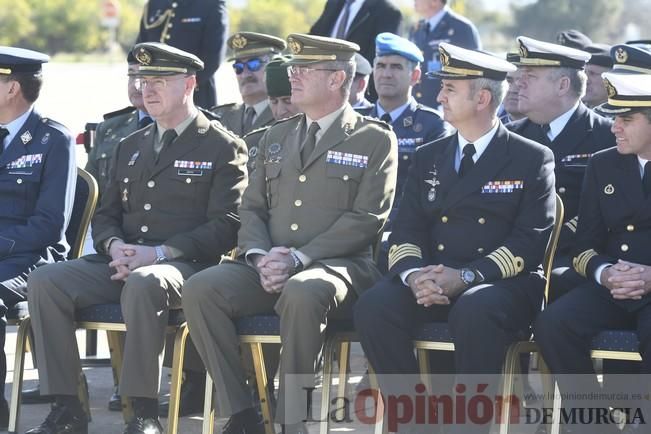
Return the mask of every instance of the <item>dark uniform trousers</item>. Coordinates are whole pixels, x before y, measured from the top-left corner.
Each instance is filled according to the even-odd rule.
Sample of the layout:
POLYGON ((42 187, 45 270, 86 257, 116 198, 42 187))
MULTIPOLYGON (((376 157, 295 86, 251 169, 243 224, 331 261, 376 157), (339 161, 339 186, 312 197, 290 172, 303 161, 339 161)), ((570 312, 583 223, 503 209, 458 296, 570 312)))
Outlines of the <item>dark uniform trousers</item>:
POLYGON ((126 337, 122 370, 120 380, 120 393, 124 396, 158 398, 161 367, 169 308, 180 308, 180 290, 185 279, 197 271, 197 265, 184 262, 172 262, 142 267, 132 272, 125 282, 109 280, 114 271, 109 267, 105 257, 94 255, 89 257, 39 268, 30 274, 28 299, 31 313, 37 354, 48 354, 39 360, 39 373, 42 392, 47 395, 73 395, 77 393, 77 384, 81 367, 76 344, 74 321, 74 310, 102 303, 121 303, 123 316, 128 330, 126 337))

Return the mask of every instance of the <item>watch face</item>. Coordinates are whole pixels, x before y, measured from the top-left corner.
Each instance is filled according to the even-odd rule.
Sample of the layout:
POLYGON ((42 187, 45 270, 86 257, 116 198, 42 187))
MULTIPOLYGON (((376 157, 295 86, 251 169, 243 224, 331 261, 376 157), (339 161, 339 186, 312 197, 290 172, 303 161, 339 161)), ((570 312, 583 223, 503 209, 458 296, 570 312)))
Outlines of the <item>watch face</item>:
POLYGON ((463 278, 464 282, 468 284, 472 283, 475 279, 475 273, 471 270, 467 269, 463 271, 463 278))

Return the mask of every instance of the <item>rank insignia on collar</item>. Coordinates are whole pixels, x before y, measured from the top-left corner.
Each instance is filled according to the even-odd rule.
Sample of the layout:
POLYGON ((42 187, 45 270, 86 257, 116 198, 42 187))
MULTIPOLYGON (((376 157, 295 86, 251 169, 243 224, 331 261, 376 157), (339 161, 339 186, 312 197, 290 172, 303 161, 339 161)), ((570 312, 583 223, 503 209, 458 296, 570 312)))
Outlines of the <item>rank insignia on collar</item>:
POLYGON ((28 143, 32 140, 32 136, 30 132, 29 131, 25 131, 20 137, 21 140, 24 145, 25 145, 28 143))
POLYGON ((206 128, 199 128, 198 130, 198 134, 206 134, 207 130, 206 128))
POLYGON ((413 118, 411 116, 407 116, 409 117, 404 118, 403 122, 403 126, 406 127, 408 127, 412 125, 413 123, 413 118))
POLYGON ((614 194, 615 190, 613 185, 612 184, 608 184, 604 189, 604 193, 607 195, 611 195, 614 194))
POLYGON ((41 144, 45 144, 49 141, 50 133, 45 133, 45 134, 41 140, 41 144))
POLYGON ((437 193, 436 188, 439 184, 440 186, 440 182, 437 178, 438 173, 436 168, 434 167, 432 171, 428 172, 432 175, 432 179, 426 179, 424 182, 429 185, 430 185, 430 189, 428 192, 428 201, 433 203, 436 199, 437 193))

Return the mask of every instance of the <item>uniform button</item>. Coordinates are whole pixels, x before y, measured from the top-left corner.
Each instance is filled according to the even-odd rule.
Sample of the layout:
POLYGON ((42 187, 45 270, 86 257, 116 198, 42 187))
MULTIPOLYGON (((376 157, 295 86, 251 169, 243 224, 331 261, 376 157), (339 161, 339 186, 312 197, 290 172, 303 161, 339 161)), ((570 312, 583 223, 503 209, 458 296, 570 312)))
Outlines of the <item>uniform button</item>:
POLYGON ((127 177, 126 176, 123 180, 124 183, 128 183, 129 182, 129 178, 127 177))
POLYGON ((632 232, 635 230, 635 226, 633 225, 628 225, 627 227, 627 231, 632 232))
POLYGON ((443 223, 447 223, 448 222, 448 218, 447 216, 443 216, 442 215, 441 220, 443 223))
POLYGON ((445 248, 446 247, 442 244, 439 244, 437 247, 438 251, 443 251, 445 248))
POLYGON ((299 182, 304 183, 307 179, 306 175, 302 174, 303 175, 300 175, 298 179, 299 179, 299 182))
POLYGON ((186 178, 185 182, 189 184, 192 182, 191 178, 186 178))
POLYGON ((148 211, 151 210, 152 207, 151 204, 147 203, 145 204, 144 205, 144 210, 148 211))
POLYGON ((168 28, 172 28, 174 26, 172 25, 174 24, 170 23, 168 24, 168 28))
POLYGON ((143 238, 139 238, 137 241, 138 244, 140 244, 144 243, 144 239, 143 238))
POLYGON ((298 207, 302 206, 302 201, 300 200, 295 200, 294 204, 297 208, 298 207))
POLYGON ((420 98, 422 97, 422 93, 421 92, 417 92, 416 94, 416 98, 420 98))
POLYGON ((107 154, 106 153, 102 153, 101 156, 102 159, 106 158, 107 154))
POLYGON ((482 217, 478 219, 478 223, 482 225, 486 223, 486 222, 485 218, 482 217))
POLYGON ((24 181, 20 178, 19 177, 16 181, 17 184, 22 184, 23 182, 24 181))
POLYGON ((409 158, 409 156, 407 155, 403 155, 402 159, 404 160, 408 160, 409 158))
POLYGON ((484 249, 482 248, 478 248, 477 251, 478 253, 482 254, 484 251, 484 249))
POLYGON ((627 252, 629 250, 629 246, 626 244, 622 244, 621 247, 620 247, 623 252, 627 252))
POLYGON ((170 35, 166 35, 165 38, 165 39, 169 39, 172 37, 170 35))
POLYGON ((293 231, 297 231, 299 228, 298 224, 294 223, 290 225, 290 229, 293 231))
POLYGON ((156 184, 154 180, 151 180, 147 182, 147 186, 150 188, 153 188, 155 185, 156 184))
POLYGON ((148 232, 149 229, 148 226, 144 225, 142 227, 141 225, 140 231, 144 233, 148 232))
POLYGON ((345 181, 349 180, 349 176, 347 175, 345 175, 342 177, 344 181, 345 181))
POLYGON ((558 191, 560 194, 564 194, 566 192, 566 188, 564 187, 560 187, 558 190, 558 191))
POLYGON ((173 9, 174 7, 175 9, 178 5, 178 3, 174 2, 172 4, 173 9))

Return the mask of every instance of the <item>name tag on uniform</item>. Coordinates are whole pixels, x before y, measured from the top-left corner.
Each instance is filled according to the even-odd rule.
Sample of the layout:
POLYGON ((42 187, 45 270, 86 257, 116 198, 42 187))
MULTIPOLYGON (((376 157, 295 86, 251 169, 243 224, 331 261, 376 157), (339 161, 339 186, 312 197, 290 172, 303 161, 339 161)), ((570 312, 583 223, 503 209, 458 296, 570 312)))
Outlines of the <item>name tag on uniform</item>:
POLYGON ((42 163, 42 159, 43 153, 33 154, 24 155, 17 159, 7 164, 7 169, 12 169, 29 168, 42 163))
POLYGON ((520 190, 524 188, 524 182, 521 180, 506 180, 504 181, 491 181, 486 184, 482 187, 481 193, 495 194, 499 194, 512 193, 516 190, 520 190))
POLYGON ((422 144, 423 144, 423 138, 419 137, 417 138, 399 138, 398 141, 398 146, 401 151, 409 150, 413 151, 417 147, 422 144))
POLYGON ((174 165, 175 168, 190 169, 208 169, 208 170, 212 169, 213 162, 207 161, 199 161, 179 160, 175 160, 174 165))
POLYGON ((198 23, 202 21, 201 17, 187 17, 189 18, 185 18, 181 19, 181 22, 184 23, 198 23))
POLYGON ((179 169, 177 172, 178 175, 183 176, 203 176, 203 170, 197 169, 179 169))
POLYGON ((336 151, 329 150, 327 153, 326 160, 327 163, 362 168, 366 168, 368 165, 368 156, 357 154, 347 153, 336 151))
POLYGON ((580 162, 576 160, 586 160, 588 159, 593 155, 590 153, 587 154, 578 154, 568 155, 561 160, 561 162, 565 163, 567 165, 580 165, 584 166, 588 163, 586 161, 582 161, 580 162))

